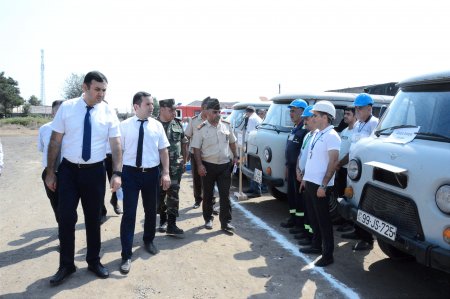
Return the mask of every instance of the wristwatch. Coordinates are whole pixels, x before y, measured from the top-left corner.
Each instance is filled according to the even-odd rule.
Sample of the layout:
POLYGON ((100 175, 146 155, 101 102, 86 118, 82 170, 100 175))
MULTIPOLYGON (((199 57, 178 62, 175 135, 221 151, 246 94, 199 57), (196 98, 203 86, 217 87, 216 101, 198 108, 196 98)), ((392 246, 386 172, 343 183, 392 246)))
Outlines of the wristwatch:
POLYGON ((321 184, 319 188, 321 188, 325 190, 327 187, 326 185, 322 184, 321 184))
POLYGON ((117 176, 120 177, 122 176, 122 172, 120 171, 113 171, 112 174, 117 176))

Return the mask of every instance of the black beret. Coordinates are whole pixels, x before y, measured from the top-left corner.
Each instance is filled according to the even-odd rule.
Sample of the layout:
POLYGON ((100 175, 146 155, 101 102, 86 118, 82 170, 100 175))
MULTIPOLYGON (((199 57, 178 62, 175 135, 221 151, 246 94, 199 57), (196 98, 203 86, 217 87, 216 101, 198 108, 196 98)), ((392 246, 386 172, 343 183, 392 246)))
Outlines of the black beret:
POLYGON ((208 101, 207 108, 207 109, 220 110, 220 104, 218 100, 219 99, 212 98, 208 101))
POLYGON ((207 105, 208 102, 211 98, 209 96, 203 100, 201 104, 201 106, 207 105))
POLYGON ((160 108, 161 107, 166 107, 173 108, 174 105, 175 107, 175 100, 173 99, 167 99, 159 101, 160 108))

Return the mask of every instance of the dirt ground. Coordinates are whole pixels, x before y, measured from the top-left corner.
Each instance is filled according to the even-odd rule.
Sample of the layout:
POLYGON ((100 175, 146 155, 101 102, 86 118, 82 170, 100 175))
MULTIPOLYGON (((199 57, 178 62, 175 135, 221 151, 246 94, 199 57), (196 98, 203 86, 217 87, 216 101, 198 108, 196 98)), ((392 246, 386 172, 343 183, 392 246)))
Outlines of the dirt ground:
POLYGON ((85 261, 86 245, 83 214, 80 205, 78 211, 79 219, 76 229, 75 262, 78 270, 60 286, 50 288, 49 281, 58 268, 57 235, 57 226, 40 177, 42 171, 40 154, 37 150, 37 130, 0 127, 0 134, 5 156, 5 166, 0 181, 0 297, 7 298, 178 298, 448 298, 450 293, 450 276, 415 264, 393 264, 377 247, 371 252, 351 254, 351 243, 337 238, 335 263, 324 270, 312 269, 308 264, 317 257, 299 255, 292 236, 277 225, 287 212, 286 203, 274 200, 269 196, 234 204, 233 211, 233 223, 237 229, 235 236, 223 234, 217 217, 212 231, 204 230, 201 209, 193 209, 192 182, 190 173, 185 174, 182 181, 179 226, 185 230, 185 239, 176 239, 157 232, 155 243, 161 252, 153 257, 142 248, 143 218, 142 204, 138 207, 138 212, 131 270, 127 276, 119 273, 121 247, 119 233, 121 216, 115 215, 109 203, 109 190, 106 195, 109 220, 102 226, 102 239, 101 262, 111 270, 109 279, 100 279, 88 271, 85 261))

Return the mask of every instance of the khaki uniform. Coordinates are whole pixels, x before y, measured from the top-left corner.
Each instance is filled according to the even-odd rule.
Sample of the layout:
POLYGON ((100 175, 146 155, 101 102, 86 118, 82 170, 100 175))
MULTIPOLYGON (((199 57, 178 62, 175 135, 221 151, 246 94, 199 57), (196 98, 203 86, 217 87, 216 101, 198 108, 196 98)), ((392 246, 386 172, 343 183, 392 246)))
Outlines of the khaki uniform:
POLYGON ((222 121, 218 123, 217 127, 212 126, 208 121, 204 121, 199 128, 198 134, 195 134, 190 146, 194 148, 200 148, 202 160, 214 164, 224 164, 229 162, 234 157, 229 147, 229 143, 236 143, 236 138, 232 131, 229 123, 222 121))
POLYGON ((207 121, 205 121, 200 124, 198 131, 194 136, 192 141, 191 146, 200 150, 202 162, 206 170, 206 176, 202 177, 203 201, 203 217, 205 222, 212 221, 214 186, 217 183, 220 199, 220 211, 219 215, 222 228, 231 222, 231 207, 229 199, 229 191, 231 184, 231 176, 232 166, 230 162, 233 156, 229 145, 237 141, 232 131, 229 123, 220 120, 216 128, 207 121))
MULTIPOLYGON (((193 190, 195 202, 194 205, 199 206, 202 201, 202 185, 201 178, 197 171, 197 165, 196 165, 192 147, 190 142, 189 146, 191 169, 193 181, 193 190)), ((201 117, 201 113, 200 115, 195 116, 190 120, 188 125, 185 131, 185 136, 189 138, 191 142, 194 135, 197 133, 200 126, 204 121, 201 117)))

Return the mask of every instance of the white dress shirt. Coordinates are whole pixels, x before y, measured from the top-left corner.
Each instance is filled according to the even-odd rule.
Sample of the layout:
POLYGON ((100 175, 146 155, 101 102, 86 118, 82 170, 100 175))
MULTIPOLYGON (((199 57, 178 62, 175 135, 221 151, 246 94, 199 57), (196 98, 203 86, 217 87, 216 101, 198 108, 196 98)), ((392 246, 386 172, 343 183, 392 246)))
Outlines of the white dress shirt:
POLYGON ((249 133, 254 130, 257 128, 255 127, 262 123, 262 120, 254 111, 251 116, 250 116, 248 120, 247 127, 246 131, 249 133))
MULTIPOLYGON (((170 145, 163 127, 160 122, 152 118, 148 118, 148 120, 143 124, 144 132, 142 158, 142 168, 151 168, 160 165, 160 159, 159 150, 169 147, 170 145)), ((120 123, 121 139, 123 154, 123 165, 136 167, 136 159, 140 126, 141 123, 136 115, 125 120, 120 123)))
POLYGON ((82 97, 65 101, 61 105, 51 125, 53 131, 64 134, 62 144, 61 155, 72 163, 81 164, 87 164, 96 163, 104 160, 106 156, 106 145, 109 141, 109 138, 120 137, 119 122, 116 113, 110 106, 103 102, 96 104, 90 112, 91 126, 91 158, 87 161, 82 160, 82 150, 84 126, 84 120, 87 109, 86 108, 87 104, 82 97))
POLYGON ((51 126, 52 122, 48 122, 40 127, 39 129, 38 144, 38 150, 43 153, 42 158, 42 164, 43 168, 47 168, 47 156, 49 143, 51 136, 52 132, 52 128, 51 126))

